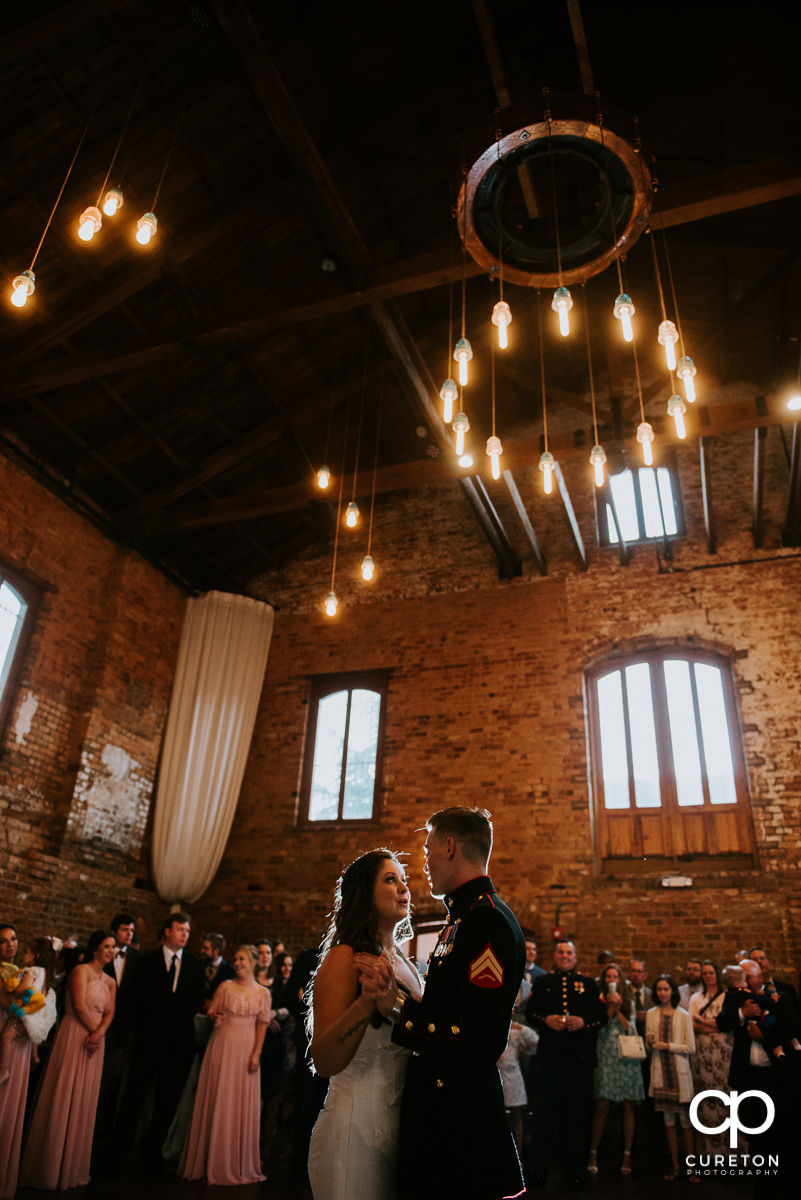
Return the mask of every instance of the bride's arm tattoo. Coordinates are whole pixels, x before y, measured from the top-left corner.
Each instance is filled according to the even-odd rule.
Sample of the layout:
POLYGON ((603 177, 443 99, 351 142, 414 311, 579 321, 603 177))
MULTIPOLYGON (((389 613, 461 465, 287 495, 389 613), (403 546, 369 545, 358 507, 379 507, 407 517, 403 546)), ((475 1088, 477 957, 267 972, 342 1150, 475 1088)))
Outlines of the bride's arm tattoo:
POLYGON ((338 1036, 339 1043, 342 1044, 351 1036, 356 1033, 366 1024, 367 1018, 364 1018, 344 1032, 344 1034, 338 1036))

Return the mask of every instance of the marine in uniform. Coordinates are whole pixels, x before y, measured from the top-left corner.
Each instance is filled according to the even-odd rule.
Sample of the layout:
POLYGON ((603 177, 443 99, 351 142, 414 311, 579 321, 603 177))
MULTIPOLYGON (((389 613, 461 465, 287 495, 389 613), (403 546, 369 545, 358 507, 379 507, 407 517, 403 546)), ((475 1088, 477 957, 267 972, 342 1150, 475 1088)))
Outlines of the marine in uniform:
POLYGON ((540 1033, 535 1065, 533 1096, 531 1100, 532 1132, 530 1155, 525 1179, 532 1188, 544 1186, 553 1153, 558 1148, 568 1190, 580 1190, 584 1184, 594 1072, 596 1061, 595 1045, 598 1033, 608 1020, 595 980, 576 972, 576 950, 571 942, 559 942, 554 951, 554 971, 533 981, 526 1011, 527 1022, 540 1033))
POLYGON ((405 1200, 494 1200, 521 1195, 524 1189, 520 1165, 505 1114, 502 1088, 497 1062, 506 1047, 514 1003, 525 967, 525 939, 513 912, 499 897, 486 871, 493 833, 487 815, 479 810, 449 809, 434 815, 428 823, 426 870, 433 895, 443 898, 449 914, 429 961, 423 997, 420 1001, 394 996, 394 1042, 413 1051, 402 1100, 399 1142, 399 1195, 405 1200), (474 826, 480 835, 477 847, 469 835, 474 826))

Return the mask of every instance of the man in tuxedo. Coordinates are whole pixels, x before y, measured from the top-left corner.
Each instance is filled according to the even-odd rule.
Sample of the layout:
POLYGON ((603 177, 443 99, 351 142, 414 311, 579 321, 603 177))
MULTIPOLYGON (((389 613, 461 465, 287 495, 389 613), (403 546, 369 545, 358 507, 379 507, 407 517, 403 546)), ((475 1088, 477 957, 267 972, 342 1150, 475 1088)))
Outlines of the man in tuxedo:
POLYGON ((130 1004, 137 964, 143 955, 132 944, 135 931, 135 918, 127 913, 117 913, 112 920, 109 927, 115 939, 115 958, 102 968, 115 982, 117 990, 114 1017, 105 1037, 105 1048, 95 1130, 95 1144, 101 1146, 103 1155, 114 1151, 110 1140, 114 1127, 121 1086, 130 1063, 131 1041, 131 1011, 130 1004))
POLYGON ((203 937, 200 948, 200 956, 203 966, 205 979, 204 986, 204 997, 203 1012, 207 1011, 208 1006, 217 988, 221 983, 234 977, 235 973, 232 965, 223 958, 223 954, 225 947, 225 939, 221 933, 206 933, 203 937))
POLYGON ((133 1061, 117 1125, 121 1144, 130 1139, 137 1125, 150 1088, 155 1086, 153 1115, 143 1141, 143 1152, 150 1168, 159 1168, 162 1163, 162 1147, 179 1102, 195 1052, 194 1017, 202 1006, 205 978, 201 961, 185 950, 190 934, 190 919, 185 913, 172 913, 161 929, 161 946, 141 956, 134 977, 131 1000, 133 1037, 133 1061))

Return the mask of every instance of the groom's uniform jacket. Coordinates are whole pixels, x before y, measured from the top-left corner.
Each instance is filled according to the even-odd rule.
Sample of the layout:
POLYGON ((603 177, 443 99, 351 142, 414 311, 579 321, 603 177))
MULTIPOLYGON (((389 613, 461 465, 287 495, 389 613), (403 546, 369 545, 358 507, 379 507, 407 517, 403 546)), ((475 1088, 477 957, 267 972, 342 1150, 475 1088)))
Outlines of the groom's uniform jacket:
POLYGON ((429 961, 423 998, 419 1002, 406 998, 392 1040, 415 1052, 410 1063, 402 1102, 399 1157, 400 1195, 404 1200, 441 1200, 444 1195, 462 1200, 492 1200, 522 1192, 523 1184, 517 1155, 505 1116, 503 1094, 497 1062, 506 1047, 513 1008, 525 967, 525 940, 514 914, 498 896, 489 877, 481 876, 465 884, 445 899, 449 916, 429 961))

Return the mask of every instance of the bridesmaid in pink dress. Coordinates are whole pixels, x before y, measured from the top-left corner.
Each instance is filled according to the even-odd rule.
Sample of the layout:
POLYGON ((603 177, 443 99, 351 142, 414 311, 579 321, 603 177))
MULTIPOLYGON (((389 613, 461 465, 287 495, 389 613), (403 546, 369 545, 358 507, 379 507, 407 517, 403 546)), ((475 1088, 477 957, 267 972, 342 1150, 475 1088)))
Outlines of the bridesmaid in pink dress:
POLYGON ((203 1059, 196 1095, 190 1132, 181 1160, 180 1173, 183 1178, 193 1180, 203 1179, 210 1184, 246 1184, 264 1180, 259 1158, 260 1054, 267 1026, 272 1017, 267 990, 255 984, 254 973, 259 959, 254 946, 240 946, 233 957, 235 978, 224 982, 215 991, 208 1013, 215 1025, 203 1059))
POLYGON ((113 1018, 115 1001, 115 982, 102 970, 114 957, 115 938, 104 930, 98 930, 89 937, 86 962, 75 967, 68 977, 66 1013, 61 1023, 35 1103, 20 1172, 20 1186, 49 1190, 65 1189, 88 1184, 90 1180, 90 1158, 103 1061, 105 1033, 113 1018))
MULTIPOLYGON (((31 1044, 20 1021, 21 1036, 14 1039, 8 1080, 0 1088, 0 1199, 7 1200, 14 1195, 16 1189, 30 1064, 31 1044)), ((14 964, 18 947, 16 930, 12 925, 0 922, 0 963, 14 964)), ((7 1009, 4 1005, 0 1010, 0 1026, 10 1018, 7 1009)))

